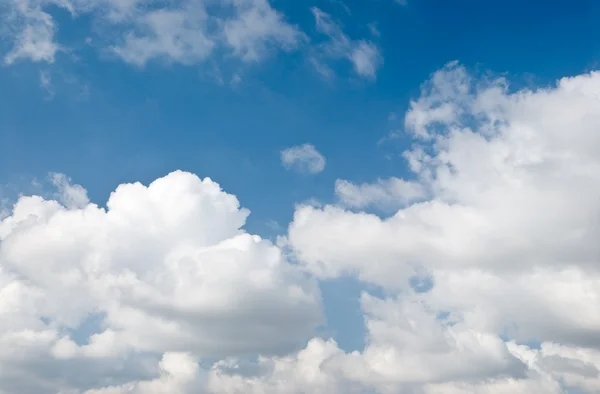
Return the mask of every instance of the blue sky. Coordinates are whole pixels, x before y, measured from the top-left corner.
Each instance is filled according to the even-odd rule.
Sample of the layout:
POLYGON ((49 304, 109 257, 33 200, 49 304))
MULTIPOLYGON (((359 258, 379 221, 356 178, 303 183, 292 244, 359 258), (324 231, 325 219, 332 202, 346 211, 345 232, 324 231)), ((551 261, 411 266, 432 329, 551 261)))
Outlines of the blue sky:
MULTIPOLYGON (((312 197, 329 200, 335 178, 362 182, 391 175, 403 175, 404 164, 398 155, 408 139, 377 144, 391 131, 402 129, 402 115, 429 75, 451 60, 458 60, 470 69, 509 75, 513 83, 545 85, 565 75, 573 75, 594 67, 599 58, 600 46, 595 39, 600 31, 597 21, 600 9, 593 1, 518 2, 444 1, 414 1, 404 6, 388 1, 345 1, 348 11, 337 2, 278 1, 273 4, 285 13, 291 23, 297 23, 315 43, 324 40, 316 31, 310 8, 317 5, 343 25, 346 33, 352 38, 374 40, 385 61, 373 80, 363 80, 353 73, 349 62, 333 61, 334 80, 324 80, 308 62, 305 48, 291 54, 274 53, 259 64, 246 65, 220 58, 213 67, 245 75, 237 87, 221 86, 208 72, 213 65, 199 64, 185 66, 152 60, 142 68, 132 66, 83 42, 92 22, 85 15, 74 19, 63 10, 50 9, 60 22, 57 37, 75 48, 70 53, 58 53, 54 64, 32 63, 24 59, 1 69, 3 150, 0 183, 10 183, 18 179, 43 178, 48 171, 66 173, 77 182, 83 179, 93 201, 102 203, 117 183, 134 180, 148 181, 175 169, 183 169, 215 179, 253 211, 249 225, 257 231, 267 231, 262 222, 270 220, 289 222, 295 203, 312 197), (295 176, 284 170, 279 163, 279 151, 285 147, 311 142, 327 157, 327 169, 317 177, 295 176), (40 85, 40 71, 51 79, 52 98, 40 85), (381 35, 373 38, 367 25, 374 24, 381 35), (397 121, 389 121, 389 113, 398 113, 397 121)), ((7 50, 12 43, 6 38, 3 45, 7 50)))
MULTIPOLYGON (((266 0, 214 1, 10 0, 1 9, 0 50, 4 60, 0 68, 0 194, 9 216, 17 217, 10 207, 20 194, 38 194, 53 199, 55 186, 60 193, 79 193, 72 185, 83 185, 90 200, 102 207, 119 184, 141 181, 145 185, 176 170, 211 178, 251 212, 243 229, 273 241, 283 250, 291 249, 289 258, 307 269, 309 280, 319 286, 326 325, 306 329, 325 338, 333 336, 341 352, 360 351, 387 338, 364 321, 388 322, 380 311, 396 304, 397 310, 417 313, 403 299, 423 301, 445 316, 466 314, 462 299, 437 280, 452 282, 451 264, 462 267, 479 255, 475 247, 472 254, 439 245, 461 245, 471 231, 444 225, 471 223, 469 214, 431 209, 431 213, 419 211, 422 202, 456 203, 482 211, 480 222, 500 228, 504 219, 494 215, 514 202, 516 215, 506 228, 524 231, 522 239, 535 239, 527 248, 521 241, 508 242, 509 234, 492 234, 480 240, 482 246, 504 250, 499 265, 512 266, 509 261, 530 262, 528 249, 548 246, 556 234, 545 234, 546 228, 574 228, 594 235, 599 227, 585 230, 576 219, 552 222, 523 212, 533 212, 536 204, 525 205, 537 193, 559 190, 528 166, 532 191, 507 192, 506 198, 523 193, 523 199, 500 203, 491 197, 509 189, 485 161, 495 152, 494 138, 487 141, 490 146, 442 138, 470 127, 480 136, 487 124, 464 124, 458 120, 466 112, 490 120, 496 116, 510 131, 500 130, 498 139, 516 152, 528 152, 526 162, 560 139, 545 118, 572 119, 560 132, 582 131, 573 141, 585 141, 568 151, 584 157, 596 146, 593 132, 584 126, 597 120, 592 93, 590 104, 567 95, 580 90, 584 96, 595 89, 593 82, 576 82, 600 66, 600 3, 590 0, 266 0), (448 174, 436 166, 432 180, 426 172, 411 168, 404 154, 421 146, 434 157, 417 159, 424 168, 448 163, 448 174), (395 229, 377 217, 419 217, 409 230, 395 229), (540 138, 516 143, 519 130, 534 130, 540 138), (65 174, 70 180, 53 186, 48 174, 65 174), (556 85, 561 78, 576 77, 573 87, 556 85), (421 252, 398 250, 406 241, 421 252), (432 233, 411 241, 411 234, 432 233), (449 108, 450 113, 439 115, 438 108, 449 108), (419 277, 428 284, 414 288, 419 277), (532 105, 519 95, 531 94, 532 105)), ((474 318, 472 328, 502 336, 507 326, 515 327, 514 343, 563 343, 565 346, 584 346, 575 339, 581 332, 535 334, 535 324, 509 314, 500 299, 483 300, 498 308, 497 315, 474 318), (479 326, 480 321, 493 321, 496 316, 512 316, 496 324, 479 326)), ((465 377, 509 375, 520 368, 505 360, 475 372, 456 373, 457 376, 432 382, 405 378, 398 388, 418 390, 438 390, 425 385, 473 383, 465 377)), ((596 383, 555 372, 556 384, 540 381, 529 369, 517 378, 528 377, 526 392, 594 392, 596 383)), ((572 257, 569 241, 560 244, 564 249, 548 252, 547 261, 567 259, 586 273, 585 256, 572 257)), ((336 390, 358 387, 356 375, 336 373, 336 390)), ((0 252, 0 266, 24 276, 15 259, 0 252)), ((548 283, 578 285, 554 272, 548 274, 548 283)), ((596 180, 591 169, 587 177, 553 180, 566 188, 572 179, 596 180)), ((370 390, 382 390, 375 377, 359 383, 370 390)), ((481 272, 505 279, 503 270, 484 266, 481 272)), ((148 350, 152 357, 169 354, 170 347, 148 350)), ((581 204, 592 211, 595 190, 581 204)), ((493 251, 477 262, 496 264, 493 251)), ((455 393, 448 385, 439 390, 424 393, 455 393)), ((525 284, 538 279, 519 271, 525 284)), ((468 238, 469 249, 485 228, 468 238)), ((257 377, 268 393, 269 377, 257 377)), ((596 322, 580 323, 597 333, 596 322)), ((570 349, 561 354, 564 359, 574 360, 570 349)), ((193 356, 202 359, 204 350, 191 350, 193 356)), ((539 318, 552 320, 558 318, 550 312, 539 318)), ((531 294, 514 288, 507 289, 518 295, 531 294)), ((560 205, 569 193, 552 200, 560 205)), ((319 392, 302 386, 298 392, 319 392)), ((548 202, 547 210, 562 210, 548 202)), ((169 178, 170 182, 194 182, 169 178)), ((593 169, 587 161, 580 166, 593 169)))

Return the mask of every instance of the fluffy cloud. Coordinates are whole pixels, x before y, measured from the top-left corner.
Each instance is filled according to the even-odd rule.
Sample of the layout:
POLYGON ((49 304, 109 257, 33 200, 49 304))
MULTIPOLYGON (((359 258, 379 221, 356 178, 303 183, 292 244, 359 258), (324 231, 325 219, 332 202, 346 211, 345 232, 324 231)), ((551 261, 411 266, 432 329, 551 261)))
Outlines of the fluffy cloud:
MULTIPOLYGON (((543 365, 545 359, 529 348, 506 342, 492 333, 477 331, 461 323, 451 324, 437 317, 435 312, 416 299, 378 299, 363 293, 362 308, 366 314, 367 344, 363 352, 343 353, 334 341, 311 340, 307 347, 293 356, 259 359, 258 373, 241 374, 239 365, 215 365, 207 378, 212 392, 243 393, 380 393, 389 394, 402 392, 431 394, 478 393, 500 394, 515 392, 533 394, 541 392, 558 394, 564 392, 560 384, 543 365)), ((593 370, 595 364, 590 364, 587 370, 593 370)))
POLYGON ((345 59, 350 61, 356 74, 361 77, 369 79, 375 79, 377 71, 383 63, 383 59, 378 48, 372 41, 364 40, 353 40, 344 33, 340 25, 333 20, 331 16, 318 8, 314 7, 311 10, 315 18, 317 31, 327 36, 328 40, 320 45, 316 54, 312 61, 318 71, 325 76, 330 77, 333 71, 320 59, 345 59))
POLYGON ((435 99, 426 94, 414 103, 407 116, 407 125, 423 142, 404 154, 422 187, 433 195, 429 200, 413 204, 384 219, 371 215, 350 213, 332 205, 324 208, 300 207, 289 233, 291 243, 308 266, 317 265, 325 270, 356 269, 363 279, 389 287, 405 287, 407 277, 397 277, 400 272, 409 274, 415 264, 446 271, 459 270, 484 270, 496 273, 527 273, 539 267, 559 271, 571 268, 594 272, 600 250, 595 238, 599 231, 598 210, 600 167, 597 152, 600 147, 600 135, 595 131, 600 121, 597 93, 600 86, 600 75, 595 73, 561 80, 557 88, 508 93, 504 82, 470 90, 463 86, 465 70, 452 66, 434 75, 431 90, 435 99), (453 109, 443 117, 430 115, 428 111, 437 113, 442 106, 453 109), (339 237, 340 231, 348 231, 347 236, 339 237), (372 258, 379 263, 370 264, 372 258))
POLYGON ((187 65, 201 62, 217 50, 234 55, 243 61, 257 61, 268 55, 271 49, 293 50, 306 39, 304 35, 297 27, 286 22, 283 14, 273 8, 267 0, 231 0, 216 2, 200 0, 167 2, 134 0, 10 0, 6 11, 0 16, 7 27, 3 33, 14 42, 14 47, 4 58, 8 64, 20 59, 53 62, 56 54, 63 46, 56 41, 55 33, 59 27, 48 9, 53 6, 63 8, 74 18, 84 14, 91 16, 101 28, 101 42, 107 43, 106 47, 129 64, 141 66, 154 59, 158 59, 187 65))
MULTIPOLYGON (((569 392, 567 386, 595 393, 598 375, 597 362, 592 356, 599 348, 600 318, 594 307, 600 297, 599 247, 596 241, 600 235, 600 133, 600 73, 592 73, 559 80, 556 86, 535 90, 511 91, 506 80, 477 80, 456 63, 450 63, 423 86, 421 97, 413 101, 406 116, 406 131, 415 137, 415 146, 404 154, 420 190, 426 191, 427 200, 409 203, 391 216, 383 218, 362 212, 349 212, 338 206, 299 207, 289 230, 288 242, 306 268, 319 278, 334 278, 350 274, 384 289, 397 314, 377 315, 362 307, 377 320, 367 320, 369 339, 366 349, 357 357, 369 372, 388 364, 395 374, 374 378, 367 374, 357 379, 378 387, 379 392, 397 392, 407 365, 418 366, 414 372, 423 377, 415 392, 447 393, 462 392, 569 392), (436 317, 429 326, 411 318, 410 326, 417 330, 410 341, 396 321, 409 313, 406 305, 436 317), (412 355, 409 344, 417 344, 436 333, 438 338, 452 338, 451 345, 440 340, 412 355), (414 278, 425 275, 433 288, 413 290, 414 278), (453 363, 436 361, 447 350, 454 361, 471 353, 474 358, 453 363), (571 355, 560 359, 547 353, 549 348, 559 348, 571 355), (528 366, 520 373, 512 356, 528 366), (467 370, 447 369, 470 364, 467 370), (536 350, 535 343, 541 343, 541 350, 536 350)), ((360 185, 338 182, 338 193, 347 206, 361 207, 372 201, 389 199, 386 184, 360 185)))
POLYGON ((300 172, 317 173, 321 172, 325 169, 326 160, 324 156, 316 150, 314 146, 310 144, 303 144, 282 150, 280 154, 281 161, 284 167, 288 169, 293 169, 300 172))
MULTIPOLYGON (((135 386, 144 393, 147 387, 162 387, 162 381, 180 373, 178 365, 193 358, 244 356, 256 354, 283 354, 302 346, 321 322, 319 289, 296 267, 287 263, 281 251, 270 242, 241 230, 249 211, 240 208, 236 198, 221 191, 218 185, 209 179, 202 180, 189 173, 175 172, 146 186, 137 183, 120 185, 111 195, 104 209, 88 202, 82 187, 68 184, 64 176, 55 175, 53 179, 59 185, 61 198, 67 205, 33 196, 20 198, 9 216, 0 222, 0 353, 1 382, 11 382, 24 372, 17 368, 21 359, 24 368, 45 368, 44 363, 56 365, 77 362, 101 363, 138 354, 149 356, 132 362, 137 364, 164 353, 162 368, 168 376, 135 386), (96 316, 96 325, 86 324, 96 316), (188 356, 175 355, 186 351, 188 356)), ((41 381, 37 388, 50 387, 57 383, 41 381)), ((12 390, 0 383, 0 390, 12 390)))
POLYGON ((202 385, 200 369, 196 360, 187 353, 166 353, 162 358, 159 364, 160 374, 158 378, 146 381, 137 381, 118 386, 111 386, 98 389, 87 390, 82 394, 137 394, 190 393, 197 393, 199 389, 202 385))
POLYGON ((592 73, 560 80, 556 86, 535 90, 511 91, 505 79, 479 81, 454 62, 433 75, 407 113, 404 124, 416 143, 404 155, 413 174, 409 180, 394 178, 361 185, 339 180, 337 189, 342 205, 298 206, 286 237, 278 246, 242 231, 248 212, 210 180, 177 171, 146 186, 137 183, 118 186, 103 209, 88 202, 85 191, 62 176, 54 176, 59 201, 23 196, 0 224, 0 389, 8 393, 104 394, 177 392, 184 393, 285 393, 536 394, 597 393, 600 387, 600 313, 596 310, 600 294, 600 208, 600 73, 592 73), (359 297, 365 325, 365 347, 359 351, 345 352, 332 339, 312 337, 321 320, 320 297, 314 279, 337 278, 352 274, 372 286, 359 297), (346 205, 358 210, 376 204, 396 204, 398 212, 386 217, 344 209, 346 205))
POLYGON ((310 393, 324 394, 329 393, 357 393, 359 388, 340 379, 334 368, 328 368, 328 363, 337 357, 344 356, 342 352, 334 341, 325 341, 321 339, 313 339, 308 344, 306 348, 295 354, 284 357, 267 358, 263 357, 258 360, 257 369, 258 373, 239 373, 246 368, 238 362, 221 362, 214 365, 208 377, 208 387, 213 392, 220 392, 233 394, 254 393, 275 394, 310 393))

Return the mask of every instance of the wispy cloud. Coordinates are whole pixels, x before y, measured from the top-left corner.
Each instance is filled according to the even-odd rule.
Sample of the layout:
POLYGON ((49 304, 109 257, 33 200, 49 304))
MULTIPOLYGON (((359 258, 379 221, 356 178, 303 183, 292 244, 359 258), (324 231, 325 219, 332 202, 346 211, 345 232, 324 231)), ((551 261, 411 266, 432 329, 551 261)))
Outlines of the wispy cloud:
POLYGON ((8 38, 14 41, 14 47, 5 55, 4 60, 6 64, 11 64, 21 58, 27 58, 35 62, 46 62, 50 63, 54 62, 56 53, 60 50, 60 46, 54 39, 56 28, 55 22, 51 15, 46 12, 39 6, 33 6, 28 2, 24 0, 9 0, 9 4, 5 7, 8 11, 3 20, 5 26, 3 30, 4 35, 12 35, 8 38))
POLYGON ((385 180, 381 179, 374 183, 355 184, 345 180, 337 180, 335 184, 335 192, 341 203, 346 206, 354 208, 364 208, 372 206, 384 209, 397 209, 419 199, 423 198, 426 194, 424 188, 418 183, 396 178, 390 178, 385 180))
POLYGON ((354 71, 358 76, 368 79, 375 79, 377 71, 383 63, 383 58, 377 45, 371 41, 362 39, 354 40, 345 34, 340 24, 333 20, 331 16, 318 8, 314 6, 311 10, 315 18, 316 28, 318 32, 328 37, 328 40, 318 46, 317 52, 313 58, 313 63, 321 74, 327 76, 334 75, 327 64, 328 60, 346 59, 351 63, 354 71), (323 72, 328 69, 329 71, 323 72))
POLYGON ((42 90, 46 93, 48 98, 50 99, 54 97, 54 91, 53 89, 51 77, 48 71, 44 70, 40 72, 40 86, 42 90))
POLYGON ((217 3, 199 0, 165 2, 133 0, 122 1, 110 0, 71 1, 63 0, 10 0, 4 12, 0 12, 0 19, 5 26, 2 32, 6 39, 13 42, 13 47, 5 57, 5 62, 10 64, 20 59, 27 59, 37 62, 54 62, 56 54, 64 47, 57 41, 56 32, 60 26, 47 9, 51 6, 65 9, 75 18, 82 15, 87 15, 99 24, 108 28, 102 29, 102 35, 99 40, 87 39, 88 43, 102 43, 106 46, 98 49, 108 49, 126 62, 140 67, 152 60, 160 60, 187 65, 199 63, 217 52, 223 55, 232 56, 244 62, 257 62, 277 50, 292 51, 305 41, 306 37, 298 27, 287 22, 284 15, 272 7, 268 0, 225 0, 217 3))
POLYGON ((366 26, 368 27, 371 34, 372 35, 376 37, 380 37, 381 36, 381 32, 380 32, 376 23, 370 23, 366 26))

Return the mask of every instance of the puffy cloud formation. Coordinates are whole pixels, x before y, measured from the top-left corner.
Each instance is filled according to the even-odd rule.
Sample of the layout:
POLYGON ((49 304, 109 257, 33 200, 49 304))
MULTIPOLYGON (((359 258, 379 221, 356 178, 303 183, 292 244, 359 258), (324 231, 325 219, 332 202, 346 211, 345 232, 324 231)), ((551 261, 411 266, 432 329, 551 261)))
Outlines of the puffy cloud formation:
POLYGON ((431 76, 405 116, 406 131, 413 135, 415 143, 404 155, 412 172, 409 179, 393 178, 360 185, 340 180, 336 191, 343 205, 298 206, 286 238, 277 246, 241 230, 248 213, 212 181, 177 171, 147 186, 132 184, 118 186, 103 209, 87 201, 87 194, 64 177, 54 176, 60 202, 23 196, 0 225, 0 393, 118 394, 125 393, 250 393, 509 394, 591 394, 600 391, 600 269, 600 72, 561 79, 556 86, 535 90, 511 91, 505 79, 479 81, 454 62, 431 76), (320 296, 315 281, 349 275, 369 285, 359 298, 365 326, 365 346, 360 351, 346 352, 332 340, 313 335, 321 321, 320 296), (398 205, 397 212, 385 218, 357 210, 381 203, 398 205))
POLYGON ((184 353, 166 353, 163 357, 159 364, 160 374, 158 378, 152 380, 132 382, 117 386, 111 386, 103 388, 87 390, 84 394, 151 394, 174 393, 188 393, 197 392, 200 386, 202 388, 202 382, 197 361, 188 354, 184 353))
POLYGON ((63 8, 74 18, 89 14, 100 28, 100 41, 107 45, 103 49, 108 49, 130 64, 142 66, 154 58, 187 65, 201 62, 217 50, 228 52, 245 62, 255 62, 268 54, 271 49, 293 50, 305 40, 304 34, 295 26, 288 23, 280 12, 272 8, 268 0, 228 0, 215 2, 210 0, 172 1, 166 2, 155 0, 8 0, 0 19, 6 26, 3 32, 15 44, 5 57, 5 62, 10 64, 19 59, 29 59, 36 62, 53 62, 58 51, 69 49, 57 42, 56 33, 59 27, 49 10, 53 7, 63 8))
POLYGON ((369 40, 354 40, 344 33, 341 26, 328 14, 315 6, 311 10, 315 18, 316 28, 318 32, 328 37, 328 40, 320 45, 316 54, 312 59, 313 64, 318 72, 326 77, 330 77, 334 73, 323 59, 345 59, 351 62, 354 71, 359 77, 370 79, 375 79, 378 70, 383 63, 383 59, 376 44, 369 40))
MULTIPOLYGON (((363 310, 367 315, 367 345, 345 376, 382 392, 470 393, 541 392, 596 392, 600 325, 597 303, 600 298, 600 247, 597 241, 600 236, 600 73, 593 73, 561 79, 555 87, 512 92, 504 79, 477 81, 455 62, 450 64, 424 84, 420 98, 412 102, 406 117, 406 130, 415 137, 415 146, 404 154, 417 184, 427 198, 410 203, 386 219, 362 212, 349 212, 337 206, 298 207, 287 240, 304 266, 316 276, 324 279, 356 274, 361 280, 381 287, 389 299, 375 301, 369 296, 363 299, 363 310), (428 279, 431 288, 414 286, 418 277, 428 279)), ((359 207, 390 194, 382 184, 358 186, 338 181, 338 193, 349 206, 359 207)))
POLYGON ((464 69, 452 65, 434 75, 432 82, 426 84, 421 98, 413 103, 407 115, 407 127, 418 137, 415 147, 404 154, 420 185, 431 198, 410 205, 386 219, 360 213, 349 213, 336 206, 299 208, 290 229, 289 240, 309 269, 321 275, 337 275, 345 271, 357 272, 362 279, 392 289, 404 289, 417 264, 445 274, 470 271, 474 274, 513 275, 527 273, 534 275, 575 272, 580 269, 594 274, 600 247, 594 240, 599 230, 598 209, 600 162, 597 152, 600 147, 600 135, 596 131, 600 118, 597 93, 600 89, 600 75, 595 73, 561 80, 557 88, 509 93, 504 80, 497 81, 485 86, 471 86, 464 69), (438 116, 442 107, 446 115, 438 116), (339 236, 347 230, 349 236, 339 236))
POLYGON ((304 144, 284 149, 280 153, 280 158, 283 165, 286 169, 292 169, 301 172, 305 172, 314 174, 322 172, 324 170, 326 163, 325 157, 311 144, 304 144))
MULTIPOLYGON (((236 198, 223 192, 213 181, 182 172, 175 172, 146 186, 138 183, 120 185, 111 195, 104 209, 88 202, 83 188, 69 184, 65 176, 55 175, 53 179, 60 187, 59 195, 65 204, 35 196, 20 198, 9 215, 0 224, 0 392, 38 393, 46 386, 48 390, 89 388, 82 381, 63 388, 57 375, 54 380, 43 380, 45 368, 65 368, 74 363, 101 364, 106 375, 131 374, 164 353, 158 380, 133 384, 134 392, 170 392, 159 388, 167 384, 188 385, 195 377, 199 359, 266 354, 284 354, 302 346, 322 321, 319 292, 314 282, 287 261, 279 248, 268 241, 242 231, 248 211, 240 208, 236 198), (27 373, 35 373, 40 381, 37 387, 17 389, 17 384, 27 373), (110 362, 124 359, 135 365, 114 366, 125 371, 109 370, 110 362)), ((117 388, 99 392, 121 392, 117 388)))

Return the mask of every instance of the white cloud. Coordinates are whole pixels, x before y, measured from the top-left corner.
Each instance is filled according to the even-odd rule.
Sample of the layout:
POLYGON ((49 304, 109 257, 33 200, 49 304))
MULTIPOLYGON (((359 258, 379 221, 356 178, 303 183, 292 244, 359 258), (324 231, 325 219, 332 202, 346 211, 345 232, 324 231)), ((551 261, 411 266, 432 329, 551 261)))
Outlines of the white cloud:
MULTIPOLYGON (((363 212, 350 212, 337 205, 298 207, 281 248, 294 252, 293 260, 278 246, 242 231, 248 212, 210 180, 177 171, 146 186, 139 184, 120 185, 110 197, 105 210, 87 202, 82 191, 63 176, 55 177, 63 203, 23 196, 0 225, 0 392, 26 394, 44 392, 66 394, 179 393, 410 393, 421 394, 596 393, 600 388, 600 269, 600 213, 600 72, 560 80, 556 87, 511 92, 504 80, 478 82, 456 63, 433 75, 406 114, 407 131, 415 137, 415 146, 404 154, 415 180, 393 178, 360 185, 338 181, 338 196, 354 209, 380 203, 401 205, 394 215, 384 218, 363 212), (359 351, 345 352, 333 340, 311 337, 321 321, 319 289, 307 273, 321 279, 352 275, 379 287, 378 296, 364 292, 359 301, 365 324, 365 347, 359 351), (94 314, 101 320, 81 341, 81 327, 94 314), (414 286, 416 277, 432 282, 432 289, 414 286)), ((310 169, 311 145, 303 145, 295 155, 288 152, 290 168, 298 163, 310 169)))
POLYGON ((203 384, 199 366, 197 362, 190 354, 184 353, 165 353, 162 358, 159 364, 160 373, 158 378, 145 381, 136 381, 117 386, 111 386, 98 389, 93 389, 87 390, 82 394, 153 394, 174 393, 189 394, 196 393, 203 384))
POLYGON ((350 57, 353 64, 354 70, 358 75, 369 78, 375 78, 377 70, 381 62, 381 56, 377 47, 371 42, 360 40, 352 50, 350 57))
POLYGON ((229 0, 221 2, 198 0, 170 2, 131 0, 10 0, 6 12, 0 16, 7 27, 3 33, 10 40, 14 40, 14 47, 4 60, 9 64, 20 58, 36 61, 52 62, 61 46, 56 40, 55 33, 59 26, 47 9, 51 6, 58 6, 70 12, 73 18, 88 14, 101 28, 99 40, 86 39, 86 42, 106 43, 106 47, 98 49, 110 49, 126 62, 138 66, 143 66, 149 61, 157 59, 187 65, 199 63, 214 53, 232 55, 244 61, 259 61, 278 49, 289 51, 296 49, 305 39, 305 35, 296 27, 286 22, 284 15, 273 8, 267 0, 229 0))
POLYGON ((54 96, 54 91, 52 85, 52 81, 51 77, 47 71, 41 71, 40 74, 40 87, 46 92, 48 96, 46 97, 51 98, 54 96))
POLYGON ((366 183, 357 185, 345 180, 337 180, 335 184, 335 192, 343 205, 354 208, 365 208, 371 206, 376 206, 385 209, 396 209, 416 200, 424 198, 426 193, 422 185, 417 183, 393 177, 385 180, 380 179, 375 183, 366 183))
POLYGON ((278 394, 307 393, 323 394, 332 393, 358 393, 358 387, 347 384, 340 380, 333 371, 328 368, 328 362, 336 357, 344 356, 342 352, 334 341, 326 341, 315 338, 309 342, 306 348, 297 353, 284 357, 267 358, 263 357, 258 360, 257 369, 259 373, 249 373, 243 374, 244 370, 252 370, 238 362, 222 362, 215 364, 209 374, 208 385, 210 392, 235 394, 250 393, 278 394))
POLYGON ((500 394, 516 392, 533 394, 542 392, 559 394, 563 392, 558 381, 550 377, 548 372, 528 362, 528 348, 523 349, 512 343, 506 343, 495 334, 476 331, 461 323, 450 325, 436 317, 435 311, 430 309, 416 298, 383 300, 364 294, 362 298, 362 309, 366 313, 367 345, 363 352, 343 353, 334 341, 312 340, 305 349, 294 355, 282 358, 263 358, 259 360, 258 374, 243 373, 243 366, 237 365, 232 366, 215 365, 209 376, 209 386, 215 392, 240 393, 254 392, 267 393, 295 393, 304 392, 327 393, 361 393, 370 392, 388 394, 402 392, 435 394, 448 393, 473 393, 500 394))
POLYGON ((236 12, 236 17, 225 21, 223 30, 226 41, 236 54, 245 61, 256 61, 263 57, 267 49, 267 45, 272 44, 287 51, 295 50, 302 42, 306 40, 306 36, 296 27, 285 22, 283 14, 273 9, 267 0, 239 0, 233 2, 236 12))
POLYGON ((56 28, 55 22, 50 14, 42 10, 41 5, 33 5, 27 0, 10 0, 8 5, 10 12, 5 16, 4 21, 7 25, 4 29, 7 33, 14 34, 14 48, 4 57, 5 63, 10 64, 22 58, 27 58, 35 62, 46 62, 50 63, 54 62, 56 52, 60 50, 60 45, 55 42, 54 39, 56 28), (16 33, 8 27, 13 25, 17 29, 16 33))
POLYGON ((324 156, 316 150, 314 146, 310 144, 303 144, 282 150, 280 154, 281 161, 284 167, 288 169, 293 169, 301 172, 316 173, 322 172, 325 168, 326 160, 324 156))
POLYGON ((333 20, 330 15, 315 7, 311 9, 315 19, 317 31, 327 36, 329 40, 322 44, 318 47, 319 51, 312 60, 318 72, 325 76, 331 75, 330 69, 322 59, 346 59, 350 61, 356 74, 361 77, 369 79, 375 79, 377 71, 383 63, 383 59, 378 48, 373 42, 366 40, 354 40, 348 37, 343 31, 340 25, 333 20))
POLYGON ((208 17, 202 7, 191 7, 187 9, 168 10, 162 9, 151 11, 139 16, 136 21, 137 27, 136 32, 127 32, 123 43, 113 47, 114 51, 128 63, 140 66, 144 65, 153 58, 162 58, 183 64, 193 64, 201 61, 210 55, 215 45, 214 41, 209 38, 203 30, 208 17))
MULTIPOLYGON (((412 204, 386 220, 363 214, 351 214, 332 206, 319 210, 309 207, 299 208, 289 238, 308 263, 319 261, 326 267, 345 266, 357 268, 372 281, 383 284, 390 277, 388 269, 399 270, 409 261, 423 262, 434 268, 460 269, 483 268, 495 271, 532 269, 540 265, 561 269, 573 264, 586 270, 593 267, 599 251, 593 238, 599 224, 589 219, 595 215, 600 189, 596 186, 600 172, 600 164, 595 153, 600 144, 595 128, 600 121, 596 92, 600 83, 600 75, 592 74, 562 80, 557 88, 528 92, 506 93, 503 86, 492 86, 472 96, 462 86, 463 79, 459 78, 459 86, 449 86, 458 79, 451 73, 451 81, 443 80, 432 89, 436 96, 441 91, 456 91, 456 101, 447 102, 460 113, 436 119, 436 124, 426 121, 416 123, 412 130, 419 135, 429 135, 429 141, 404 154, 422 186, 434 194, 429 201, 412 204), (377 266, 365 264, 373 250, 378 251, 377 266), (348 237, 337 238, 342 228, 350 229, 348 237), (477 130, 461 124, 461 119, 470 124, 476 119, 477 130)), ((414 106, 407 115, 408 120, 414 115, 414 106)), ((424 95, 418 102, 424 102, 430 99, 424 95)), ((433 119, 425 112, 422 119, 433 119)), ((433 78, 447 74, 446 69, 433 78)))
POLYGON ((59 200, 61 204, 68 208, 83 208, 90 203, 87 195, 87 191, 80 185, 72 185, 70 179, 63 174, 58 173, 54 173, 50 175, 52 183, 57 187, 59 194, 59 200))
MULTIPOLYGON (((505 79, 477 81, 455 62, 450 64, 423 86, 421 97, 413 101, 406 117, 407 131, 415 136, 417 144, 404 155, 421 188, 428 191, 428 200, 409 203, 388 219, 360 212, 348 212, 337 206, 299 207, 289 229, 288 242, 307 269, 320 278, 333 278, 351 274, 385 289, 389 299, 362 306, 367 315, 368 340, 366 349, 354 357, 354 376, 337 370, 337 375, 376 387, 380 393, 398 392, 401 387, 427 393, 450 393, 565 392, 560 381, 588 393, 597 392, 598 361, 589 356, 599 350, 600 316, 593 308, 600 296, 599 246, 600 156, 600 73, 592 73, 559 80, 557 87, 510 92, 505 79), (411 278, 424 271, 430 274, 434 287, 425 294, 411 290, 411 278), (543 353, 552 348, 574 349, 566 361, 543 353), (542 342, 542 351, 520 344, 533 342, 542 342), (372 312, 383 305, 390 306, 387 314, 372 312), (528 368, 516 368, 515 356, 528 368), (414 366, 414 376, 408 376, 407 365, 414 366), (470 353, 475 359, 460 359, 470 353), (500 338, 511 339, 505 346, 500 338)), ((338 183, 338 192, 348 205, 360 206, 389 196, 381 186, 338 183)))
MULTIPOLYGON (((59 175, 52 177, 60 190, 60 198, 69 206, 39 197, 21 197, 8 217, 0 222, 0 389, 12 394, 11 383, 40 368, 63 368, 74 363, 81 365, 106 365, 100 370, 86 374, 87 379, 96 376, 95 382, 79 382, 71 375, 64 384, 55 372, 39 375, 30 391, 23 389, 23 393, 45 391, 49 388, 89 390, 116 373, 116 362, 137 354, 134 367, 165 353, 170 366, 171 353, 187 352, 193 358, 243 356, 256 354, 283 354, 303 345, 322 322, 318 287, 296 267, 288 263, 280 250, 270 242, 241 230, 249 211, 240 208, 236 198, 221 191, 218 185, 209 179, 202 180, 189 173, 175 172, 146 186, 137 183, 120 185, 111 195, 104 209, 88 202, 82 187, 70 185, 66 177, 59 175), (85 341, 77 342, 75 334, 92 314, 100 317, 97 327, 85 334, 85 341)), ((163 380, 173 383, 168 376, 137 384, 144 377, 130 365, 124 380, 141 393, 149 386, 162 393, 163 380)), ((126 392, 121 387, 108 392, 126 392)))

